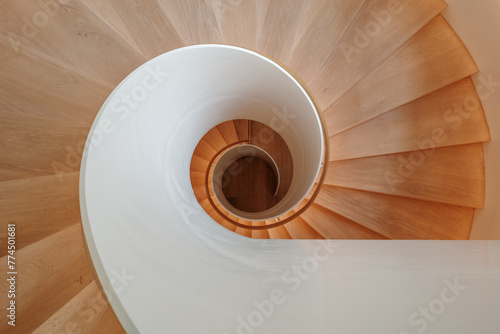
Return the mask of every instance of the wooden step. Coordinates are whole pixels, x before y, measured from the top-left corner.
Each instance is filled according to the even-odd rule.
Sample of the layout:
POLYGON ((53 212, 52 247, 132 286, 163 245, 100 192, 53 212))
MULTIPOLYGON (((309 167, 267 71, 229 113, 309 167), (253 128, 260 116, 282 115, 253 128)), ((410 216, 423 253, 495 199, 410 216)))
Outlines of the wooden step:
POLYGON ((485 188, 482 144, 470 144, 468 145, 454 146, 429 150, 364 158, 334 162, 330 162, 325 184, 410 198, 474 208, 482 208, 484 204, 484 186, 485 188))
POLYGON ((467 78, 393 110, 376 118, 330 138, 330 157, 332 161, 379 155, 411 151, 435 147, 442 147, 490 141, 490 135, 481 103, 471 79, 467 78))
MULTIPOLYGON (((30 333, 40 326, 78 294, 94 280, 84 250, 81 229, 81 225, 74 225, 61 231, 16 252, 17 285, 16 296, 16 330, 20 333, 30 333)), ((0 333, 9 333, 11 328, 6 321, 1 321, 0 326, 0 333)), ((8 291, 6 279, 1 279, 0 284, 1 291, 8 291)), ((0 259, 3 263, 7 263, 7 259, 4 257, 0 259)), ((22 238, 21 234, 18 239, 22 238)))
POLYGON ((136 47, 145 58, 150 59, 164 53, 183 46, 181 39, 171 22, 161 9, 157 1, 143 1, 133 0, 127 1, 113 0, 109 0, 104 3, 97 0, 82 0, 90 9, 95 10, 94 12, 132 45, 136 47), (112 16, 107 16, 109 12, 112 16))
MULTIPOLYGON (((337 100, 364 76, 380 65, 384 61, 399 47, 440 13, 447 6, 443 0, 423 0, 417 1, 407 0, 397 1, 373 0, 366 3, 327 60, 320 74, 311 86, 314 93, 322 110, 324 110, 337 100)), ((412 62, 416 59, 405 59, 412 62)), ((433 44, 434 47, 440 44, 433 44)))
POLYGON ((233 122, 231 121, 227 121, 222 123, 221 123, 216 126, 220 133, 224 139, 227 145, 232 144, 239 141, 237 132, 233 122))
MULTIPOLYGON (((268 230, 252 230, 251 234, 252 238, 257 239, 270 239, 270 236, 268 230)), ((263 221, 261 222, 252 222, 252 225, 255 226, 265 226, 266 224, 267 223, 263 221)))
POLYGON ((58 2, 51 2, 52 6, 48 7, 43 7, 41 2, 35 2, 27 0, 21 0, 14 2, 0 2, 0 10, 6 19, 0 32, 8 36, 12 46, 13 52, 18 53, 26 49, 32 49, 56 59, 59 63, 71 66, 75 71, 86 72, 103 82, 116 86, 130 73, 147 60, 80 1, 73 1, 69 4, 62 5, 58 2))
POLYGON ((207 161, 209 161, 214 157, 217 152, 217 150, 212 147, 205 139, 206 138, 202 138, 198 143, 193 154, 198 156, 203 159, 207 161))
POLYGON ((211 1, 220 32, 222 41, 225 44, 233 45, 243 47, 248 49, 255 50, 257 45, 257 15, 256 2, 252 1, 211 1))
POLYGON ((241 119, 233 121, 238 137, 239 140, 248 140, 249 138, 249 125, 250 121, 241 119))
MULTIPOLYGON (((0 182, 0 212, 2 212, 2 224, 15 223, 17 232, 20 237, 16 239, 16 250, 20 250, 51 235, 63 230, 68 227, 80 223, 79 196, 79 172, 64 175, 61 181, 54 175, 0 182)), ((0 256, 6 256, 8 247, 3 247, 0 251, 0 256)), ((2 237, 6 231, 6 227, 0 233, 2 237)))
POLYGON ((77 333, 97 333, 124 334, 125 332, 110 306, 104 298, 95 281, 93 281, 77 295, 55 313, 33 332, 33 334, 60 333, 74 332, 77 333))
POLYGON ((268 1, 264 2, 266 6, 264 15, 261 20, 258 28, 257 51, 268 57, 279 61, 285 64, 289 63, 290 58, 296 41, 296 37, 299 32, 299 24, 303 11, 305 1, 295 0, 284 0, 280 1, 268 1))
POLYGON ((105 2, 98 0, 79 0, 104 22, 108 25, 122 38, 129 44, 139 53, 146 59, 147 57, 141 52, 140 48, 135 39, 133 34, 129 31, 126 22, 124 21, 126 18, 120 16, 114 6, 112 2, 105 2))
POLYGON ((217 152, 225 147, 227 144, 224 138, 217 127, 214 127, 206 133, 202 139, 203 140, 211 147, 217 152))
POLYGON ((325 119, 331 136, 367 121, 404 104, 419 98, 471 75, 478 70, 472 58, 460 39, 442 16, 438 16, 396 51, 383 63, 364 77, 354 86, 325 111, 325 119))
POLYGON ((304 221, 318 232, 324 239, 386 239, 385 237, 369 229, 316 204, 312 204, 301 216, 304 221))
POLYGON ((0 112, 0 154, 2 158, 0 165, 0 182, 9 180, 54 174, 60 175, 70 172, 79 171, 81 157, 90 125, 83 125, 78 122, 25 116, 17 113, 0 112))
MULTIPOLYGON (((250 238, 252 238, 252 230, 244 228, 238 227, 235 229, 235 233, 237 233, 243 236, 250 238)), ((248 225, 252 227, 253 223, 245 220, 243 219, 239 219, 231 215, 229 215, 230 218, 242 224, 248 225)))
POLYGON ((113 87, 101 83, 87 76, 82 75, 73 70, 62 67, 55 63, 56 60, 46 57, 42 54, 31 53, 25 50, 16 54, 7 40, 0 37, 0 76, 4 79, 0 83, 0 105, 2 112, 8 112, 41 118, 78 121, 91 125, 97 113, 111 91, 113 87))
POLYGON ((168 1, 159 1, 160 6, 173 25, 178 34, 181 38, 185 45, 219 43, 223 43, 222 35, 219 28, 217 18, 212 4, 204 0, 192 0, 188 1, 182 0, 170 0, 168 1))
POLYGON ((198 155, 193 154, 191 161, 190 168, 190 170, 194 171, 199 172, 205 173, 209 164, 209 161, 202 158, 198 155))
MULTIPOLYGON (((292 239, 325 239, 321 235, 300 217, 298 217, 293 220, 283 225, 288 233, 292 239)), ((291 212, 283 216, 282 220, 286 219, 296 212, 291 210, 291 212)))
MULTIPOLYGON (((268 229, 269 238, 272 239, 292 239, 291 235, 288 233, 287 229, 283 226, 279 226, 277 227, 268 229)), ((270 220, 265 222, 269 226, 277 222, 274 220, 270 220)))
POLYGON ((351 23, 362 8, 366 0, 321 0, 317 1, 307 1, 304 5, 304 13, 295 38, 296 42, 293 50, 290 54, 290 60, 286 63, 306 84, 310 85, 320 72, 330 55, 349 28, 351 23))
POLYGON ((343 216, 390 239, 430 239, 453 240, 468 240, 474 214, 474 209, 470 208, 411 199, 331 186, 323 186, 320 193, 315 202, 331 211, 343 216))

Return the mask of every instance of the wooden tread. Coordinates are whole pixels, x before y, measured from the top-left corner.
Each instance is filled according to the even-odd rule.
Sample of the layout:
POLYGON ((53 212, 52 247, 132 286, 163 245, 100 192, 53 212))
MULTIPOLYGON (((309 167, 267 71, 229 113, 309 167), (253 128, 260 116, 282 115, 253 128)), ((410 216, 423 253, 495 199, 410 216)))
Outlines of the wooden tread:
POLYGON ((377 117, 386 112, 476 73, 478 69, 469 53, 455 32, 442 16, 438 16, 385 60, 382 64, 365 76, 325 111, 325 119, 330 135, 334 135, 377 117))
POLYGON ((454 146, 423 151, 415 151, 408 153, 379 156, 334 162, 330 162, 325 184, 410 198, 474 208, 482 208, 484 204, 484 186, 485 188, 483 153, 481 144, 470 144, 468 145, 454 146))
POLYGON ((316 200, 315 203, 324 207, 390 239, 419 239, 468 240, 471 228, 475 209, 470 208, 424 201, 386 195, 344 188, 329 186, 324 186, 316 200))

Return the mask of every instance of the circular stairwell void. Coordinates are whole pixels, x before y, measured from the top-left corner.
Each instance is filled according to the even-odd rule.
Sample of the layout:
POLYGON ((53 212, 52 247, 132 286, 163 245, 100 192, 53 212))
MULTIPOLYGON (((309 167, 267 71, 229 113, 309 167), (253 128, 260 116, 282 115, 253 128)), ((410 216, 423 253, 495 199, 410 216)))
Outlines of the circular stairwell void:
MULTIPOLYGON (((211 185, 216 199, 224 209, 234 216, 250 221, 256 221, 269 220, 283 213, 274 209, 277 203, 273 205, 265 205, 266 208, 262 210, 246 210, 239 208, 231 203, 226 194, 225 190, 230 184, 232 178, 234 182, 240 181, 237 185, 239 192, 249 192, 250 185, 246 184, 237 179, 239 175, 243 172, 242 167, 247 162, 253 163, 250 167, 254 167, 263 166, 265 170, 270 168, 274 174, 276 184, 272 192, 275 197, 279 190, 280 171, 277 164, 269 153, 255 145, 246 144, 233 147, 229 149, 220 156, 215 163, 211 175, 211 185), (239 168, 233 165, 238 162, 239 168), (247 160, 239 163, 240 159, 247 160), (265 163, 263 165, 259 162, 265 163)), ((253 171, 247 171, 244 176, 250 177, 251 181, 262 183, 267 186, 266 177, 266 171, 260 168, 253 171), (255 175, 255 173, 262 173, 265 175, 255 175)), ((269 190, 265 188, 257 192, 251 191, 252 195, 264 197, 269 190)), ((263 209, 263 204, 257 206, 263 209)))

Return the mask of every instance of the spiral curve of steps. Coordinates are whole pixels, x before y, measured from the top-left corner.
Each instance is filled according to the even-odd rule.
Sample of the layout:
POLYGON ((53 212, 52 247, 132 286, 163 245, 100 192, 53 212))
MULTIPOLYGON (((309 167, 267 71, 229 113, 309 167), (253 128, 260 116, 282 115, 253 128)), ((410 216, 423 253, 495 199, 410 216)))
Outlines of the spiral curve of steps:
MULTIPOLYGON (((82 236, 78 194, 80 161, 88 132, 97 113, 111 91, 133 70, 149 59, 182 46, 211 43, 230 44, 256 51, 287 66, 309 86, 324 114, 329 133, 331 149, 327 178, 316 200, 303 215, 282 227, 260 231, 233 229, 237 233, 254 238, 297 239, 468 239, 475 208, 483 208, 485 183, 482 143, 491 140, 481 104, 470 76, 479 71, 468 51, 441 14, 446 5, 442 0, 399 1, 375 0, 253 1, 169 0, 128 1, 69 0, 1 2, 2 21, 0 43, 1 143, 0 204, 2 215, 2 241, 6 238, 7 223, 16 223, 16 248, 19 268, 18 325, 11 329, 4 320, 0 325, 0 333, 61 333, 78 330, 82 333, 124 333, 123 329, 103 297, 87 261, 82 236)), ((238 136, 234 122, 220 132, 220 145, 228 144, 238 136)), ((195 152, 196 159, 206 160, 218 145, 206 141, 206 149, 195 152)), ((7 261, 6 248, 1 248, 2 263, 7 261)), ((8 285, 3 278, 0 284, 2 292, 8 285)))

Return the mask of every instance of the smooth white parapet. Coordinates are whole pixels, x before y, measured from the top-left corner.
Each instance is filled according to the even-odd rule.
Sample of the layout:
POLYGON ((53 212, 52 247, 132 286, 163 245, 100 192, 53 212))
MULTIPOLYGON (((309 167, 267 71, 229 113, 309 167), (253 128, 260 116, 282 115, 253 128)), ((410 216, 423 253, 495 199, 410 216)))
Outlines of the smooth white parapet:
MULTIPOLYGON (((255 53, 230 46, 209 45, 184 48, 157 57, 136 70, 119 85, 104 104, 92 127, 82 162, 80 188, 82 218, 86 242, 99 279, 114 310, 128 333, 222 334, 251 333, 260 334, 401 333, 498 333, 500 328, 500 244, 496 242, 259 240, 242 237, 218 225, 200 207, 191 188, 189 173, 191 154, 203 134, 215 125, 231 118, 247 118, 269 124, 273 108, 291 107, 287 87, 276 89, 284 95, 273 103, 255 98, 280 82, 271 72, 278 70, 276 65, 255 53), (258 84, 250 79, 259 74, 268 81, 258 84), (244 86, 251 92, 246 96, 238 87, 244 86), (267 61, 269 68, 252 65, 267 61), (223 75, 236 80, 219 81, 223 75), (223 102, 227 98, 233 98, 234 104, 223 102), (224 97, 213 93, 228 92, 224 97)), ((311 153, 318 162, 322 147, 304 147, 299 135, 283 135, 292 152, 311 153)), ((298 113, 292 121, 309 122, 298 113)), ((307 167, 293 166, 300 171, 307 167)))

